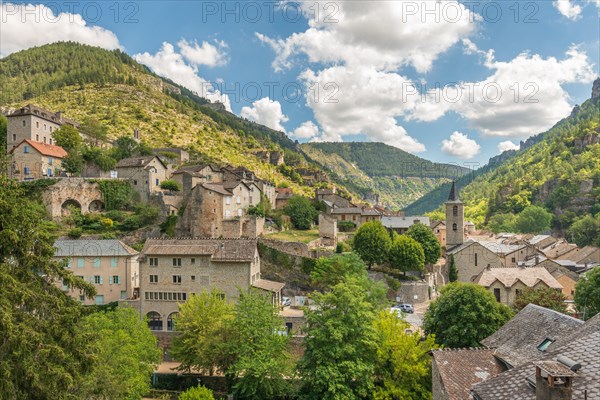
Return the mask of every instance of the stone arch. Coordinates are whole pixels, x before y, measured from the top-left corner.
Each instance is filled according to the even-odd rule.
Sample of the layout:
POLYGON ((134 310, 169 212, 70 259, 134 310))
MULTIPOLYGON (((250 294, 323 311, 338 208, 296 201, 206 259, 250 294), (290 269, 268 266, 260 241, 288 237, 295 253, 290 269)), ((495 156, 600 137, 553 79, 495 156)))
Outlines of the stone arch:
POLYGON ((98 212, 104 210, 104 203, 100 200, 96 199, 91 201, 88 207, 88 211, 91 213, 98 212))
POLYGON ((146 315, 148 321, 148 325, 151 331, 152 330, 163 330, 163 324, 162 317, 158 312, 154 311, 149 311, 146 315))
POLYGON ((69 208, 74 207, 80 210, 81 212, 82 208, 81 203, 75 199, 69 198, 62 202, 61 207, 61 213, 64 217, 65 216, 70 214, 69 208))
POLYGON ((175 331, 175 321, 176 317, 180 314, 177 312, 172 312, 172 313, 168 315, 167 322, 167 331, 175 331))

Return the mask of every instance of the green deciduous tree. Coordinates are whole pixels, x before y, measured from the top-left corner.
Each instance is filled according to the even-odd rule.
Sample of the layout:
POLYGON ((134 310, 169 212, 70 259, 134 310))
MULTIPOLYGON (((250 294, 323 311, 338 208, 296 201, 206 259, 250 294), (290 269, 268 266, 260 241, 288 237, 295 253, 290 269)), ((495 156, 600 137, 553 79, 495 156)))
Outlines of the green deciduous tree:
POLYGON ((519 232, 526 233, 540 233, 549 230, 550 228, 553 216, 543 208, 538 206, 529 206, 519 213, 515 222, 515 227, 519 232))
POLYGON ((364 261, 370 267, 374 264, 382 263, 386 258, 392 243, 391 239, 387 231, 380 221, 371 221, 363 224, 357 231, 353 239, 353 247, 354 249, 364 261))
POLYGON ((82 376, 89 372, 92 365, 92 357, 85 351, 86 345, 77 334, 82 308, 78 302, 67 296, 55 285, 55 281, 61 281, 69 287, 82 290, 86 296, 95 295, 93 287, 76 277, 61 263, 54 259, 53 236, 50 225, 44 222, 45 210, 25 196, 17 182, 0 177, 0 259, 0 398, 21 399, 65 399, 82 376))
POLYGON ((586 320, 600 313, 600 267, 597 267, 582 275, 576 285, 574 299, 577 311, 582 317, 582 319, 586 320))
POLYGON ((201 386, 196 386, 198 387, 193 387, 188 389, 182 393, 178 398, 178 400, 214 400, 213 392, 209 389, 205 387, 201 386))
POLYGON ((306 230, 310 229, 314 220, 318 214, 309 199, 299 196, 295 196, 290 198, 284 210, 286 215, 290 217, 293 226, 297 229, 302 230, 306 230))
POLYGON ((180 370, 194 369, 211 375, 217 372, 225 373, 230 365, 231 360, 227 353, 226 344, 231 334, 230 330, 231 326, 230 322, 234 317, 232 304, 224 299, 217 291, 205 292, 191 296, 185 303, 180 305, 179 314, 175 321, 177 329, 182 333, 173 339, 171 347, 171 356, 181 363, 180 370))
POLYGON ((95 118, 87 117, 83 121, 80 127, 81 131, 89 138, 90 144, 97 146, 102 142, 107 140, 108 134, 108 128, 95 118))
POLYGON ((553 288, 534 289, 532 288, 524 288, 515 300, 512 307, 516 313, 531 303, 563 313, 567 312, 567 309, 564 296, 561 291, 553 288))
POLYGON ((411 400, 427 400, 431 398, 431 357, 428 352, 437 348, 434 337, 430 335, 423 338, 418 332, 405 333, 411 327, 408 323, 387 311, 381 311, 375 321, 375 328, 379 338, 379 347, 377 351, 377 358, 375 372, 375 389, 373 393, 373 400, 392 400, 396 399, 411 400))
POLYGON ((567 233, 570 240, 574 242, 581 247, 589 245, 595 245, 600 244, 600 218, 596 218, 590 214, 578 219, 572 224, 567 233))
POLYGON ((395 235, 390 249, 388 255, 389 260, 393 268, 398 269, 405 273, 408 271, 422 271, 424 266, 425 258, 422 246, 414 239, 406 235, 395 235))
POLYGON ((53 132, 52 136, 56 145, 63 147, 67 152, 71 152, 80 148, 82 144, 82 140, 80 135, 77 129, 72 126, 66 124, 57 130, 53 132))
POLYGON ((6 151, 7 141, 7 120, 5 116, 4 115, 0 115, 0 149, 1 153, 0 154, 4 155, 6 151))
POLYGON ((361 399, 370 397, 374 387, 373 375, 377 358, 378 339, 377 332, 374 327, 375 309, 373 305, 368 299, 368 292, 362 284, 352 278, 336 285, 324 294, 314 293, 315 308, 306 311, 306 325, 305 352, 298 365, 302 381, 301 395, 304 400, 315 400, 361 399))
POLYGON ((84 376, 76 390, 78 398, 95 399, 139 399, 150 390, 150 381, 151 375, 160 360, 160 351, 157 346, 157 341, 145 322, 133 308, 125 308, 119 307, 111 311, 94 313, 85 317, 79 325, 78 334, 84 342, 88 343, 86 351, 94 357, 94 365, 92 371, 84 376))
POLYGON ((180 191, 180 188, 178 183, 174 180, 166 180, 160 183, 160 185, 161 189, 165 190, 169 190, 171 192, 176 192, 180 191))
POLYGON ((439 242, 431 229, 428 226, 418 223, 411 226, 406 233, 406 236, 410 237, 419 243, 423 249, 425 258, 425 264, 435 264, 441 256, 441 247, 439 242))
POLYGON ((442 288, 440 297, 432 302, 424 317, 424 329, 427 334, 434 334, 437 343, 448 347, 478 347, 481 341, 496 331, 513 315, 508 307, 497 302, 492 293, 477 284, 454 282, 442 288))
POLYGON ((458 269, 457 269, 455 260, 454 255, 451 254, 449 257, 449 280, 450 282, 454 282, 458 280, 458 269))
POLYGON ((322 290, 330 288, 343 281, 349 276, 358 277, 367 277, 367 267, 360 257, 354 253, 348 253, 325 258, 325 257, 318 259, 310 275, 314 286, 322 290))
POLYGON ((495 233, 506 232, 514 232, 516 228, 515 229, 516 216, 511 213, 503 213, 494 215, 489 219, 488 223, 488 227, 491 231, 495 233))

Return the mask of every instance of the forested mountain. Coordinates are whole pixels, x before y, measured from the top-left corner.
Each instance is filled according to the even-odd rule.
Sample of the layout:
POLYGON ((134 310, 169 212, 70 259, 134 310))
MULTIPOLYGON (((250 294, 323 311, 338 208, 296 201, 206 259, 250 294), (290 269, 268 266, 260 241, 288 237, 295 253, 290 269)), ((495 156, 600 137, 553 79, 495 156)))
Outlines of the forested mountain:
MULTIPOLYGON (((491 221, 497 223, 508 220, 514 215, 531 205, 541 206, 554 215, 553 228, 561 233, 568 233, 569 228, 576 222, 584 218, 593 226, 591 218, 595 218, 597 225, 600 220, 600 78, 594 84, 591 98, 581 105, 574 108, 570 116, 560 121, 548 131, 534 137, 523 143, 519 151, 507 152, 493 159, 483 168, 461 178, 457 182, 461 190, 461 198, 466 204, 467 217, 480 224, 491 221)), ((440 187, 409 206, 407 210, 413 212, 431 211, 439 207, 445 200, 448 192, 448 187, 440 187)))
POLYGON ((357 142, 347 142, 345 143, 318 143, 304 144, 299 146, 309 158, 321 165, 328 173, 353 191, 359 193, 366 199, 373 199, 375 195, 379 195, 381 203, 394 208, 403 208, 409 203, 417 199, 444 183, 462 176, 470 170, 456 165, 434 163, 383 143, 357 142))

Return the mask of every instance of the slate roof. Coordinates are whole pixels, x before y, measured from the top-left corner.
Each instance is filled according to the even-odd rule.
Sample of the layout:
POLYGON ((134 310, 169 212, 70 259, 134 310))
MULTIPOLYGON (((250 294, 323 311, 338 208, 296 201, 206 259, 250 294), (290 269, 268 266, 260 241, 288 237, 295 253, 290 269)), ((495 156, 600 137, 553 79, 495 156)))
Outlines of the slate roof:
POLYGON ((459 349, 437 350, 431 352, 444 388, 449 400, 461 400, 468 399, 471 387, 475 384, 492 378, 502 371, 502 367, 496 360, 493 355, 493 349, 474 349, 459 349))
POLYGON ((598 247, 590 246, 586 246, 582 248, 575 248, 568 252, 558 257, 558 259, 569 260, 575 261, 576 263, 580 263, 580 261, 592 255, 597 252, 600 252, 600 250, 598 247))
POLYGON ((162 161, 159 157, 155 155, 150 156, 134 157, 122 159, 117 163, 116 168, 130 168, 141 167, 145 168, 154 158, 158 159, 158 160, 163 166, 166 170, 166 167, 162 161))
POLYGON ((148 239, 145 243, 142 253, 144 256, 165 255, 211 256, 211 260, 215 261, 246 262, 253 261, 257 248, 257 239, 217 239, 195 238, 182 238, 180 239, 148 239))
POLYGON ((540 250, 546 257, 551 258, 557 258, 566 253, 569 252, 577 247, 577 245, 564 242, 558 242, 560 243, 555 243, 540 250))
POLYGON ((58 240, 54 242, 55 252, 55 256, 60 257, 105 257, 128 256, 138 255, 138 252, 120 241, 115 239, 99 240, 82 239, 80 240, 58 240))
POLYGON ((263 290, 273 292, 277 292, 281 290, 285 285, 285 283, 277 282, 264 279, 258 279, 251 285, 254 287, 263 290))
POLYGON ((536 235, 529 239, 529 243, 533 245, 534 245, 544 240, 548 239, 552 237, 551 235, 536 235))
POLYGON ((211 190, 217 193, 224 195, 232 195, 232 193, 224 187, 222 183, 204 183, 200 186, 206 189, 211 190))
POLYGON ((182 166, 172 173, 175 174, 179 174, 187 172, 192 174, 197 173, 204 169, 208 167, 214 172, 222 172, 218 168, 210 164, 203 164, 201 165, 194 165, 182 166))
POLYGON ((480 244, 496 254, 501 255, 506 255, 512 253, 521 249, 526 248, 526 245, 522 244, 508 244, 500 243, 492 241, 479 241, 480 244))
POLYGON ((396 229, 406 229, 412 226, 417 221, 429 227, 430 223, 429 217, 419 216, 406 216, 402 217, 398 216, 384 216, 381 221, 383 225, 387 228, 396 229))
POLYGON ((47 156, 58 158, 64 158, 69 154, 60 146, 47 144, 26 139, 25 139, 13 147, 8 153, 14 153, 21 144, 26 143, 42 155, 47 156))
POLYGON ((448 202, 460 202, 459 193, 455 186, 455 182, 453 180, 452 184, 448 199, 448 202))
POLYGON ((581 364, 581 369, 574 374, 573 383, 573 399, 600 399, 600 313, 575 330, 569 338, 565 338, 564 345, 558 346, 554 343, 551 350, 541 360, 531 361, 500 374, 486 381, 474 385, 472 392, 475 398, 481 400, 536 400, 535 390, 526 380, 535 374, 535 361, 554 361, 560 356, 565 356, 581 364))
POLYGON ((543 267, 501 267, 499 268, 486 268, 476 277, 474 282, 486 287, 490 287, 494 282, 498 281, 506 287, 509 288, 519 281, 529 287, 534 287, 539 281, 543 282, 551 288, 562 289, 562 285, 543 267))
POLYGON ((538 359, 545 354, 536 348, 547 338, 556 340, 549 349, 559 342, 560 338, 570 335, 583 325, 582 321, 552 310, 532 304, 529 304, 497 331, 492 335, 481 341, 482 345, 495 349, 494 356, 511 366, 517 366, 532 360, 538 359))

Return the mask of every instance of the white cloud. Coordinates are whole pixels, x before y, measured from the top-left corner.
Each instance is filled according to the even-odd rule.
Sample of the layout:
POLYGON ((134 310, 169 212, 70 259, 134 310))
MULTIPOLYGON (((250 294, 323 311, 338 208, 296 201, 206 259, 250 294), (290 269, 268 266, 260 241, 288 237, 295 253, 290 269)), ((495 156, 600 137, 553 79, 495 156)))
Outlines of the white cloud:
POLYGON ((226 65, 228 61, 225 49, 229 46, 223 41, 215 41, 217 45, 216 46, 205 41, 204 40, 200 46, 197 41, 191 43, 184 39, 183 39, 178 42, 178 46, 182 55, 184 56, 187 61, 196 66, 203 65, 211 67, 226 65))
POLYGON ((81 15, 66 13, 54 13, 55 7, 49 7, 42 5, 2 3, 0 7, 2 30, 0 37, 0 58, 12 53, 32 47, 60 41, 72 41, 100 47, 111 50, 121 48, 118 38, 113 32, 101 27, 88 25, 81 15))
POLYGON ((214 89, 211 84, 198 75, 198 68, 194 65, 187 64, 181 53, 176 52, 174 46, 168 42, 164 42, 161 48, 157 53, 153 55, 147 52, 140 54, 136 54, 132 57, 137 61, 147 66, 154 72, 159 75, 167 78, 197 93, 199 96, 204 97, 214 102, 219 101, 223 103, 227 110, 231 110, 230 101, 228 95, 222 95, 219 91, 214 89))
POLYGON ((562 60, 552 57, 544 58, 536 54, 523 53, 509 61, 496 61, 492 50, 483 52, 470 45, 466 44, 468 51, 485 54, 484 65, 494 73, 480 82, 462 82, 454 88, 445 88, 429 91, 426 102, 417 102, 411 117, 423 121, 431 121, 437 119, 449 111, 454 111, 467 120, 470 127, 477 130, 485 135, 524 138, 549 129, 558 120, 570 114, 572 106, 569 102, 569 96, 562 86, 567 83, 590 83, 595 79, 596 75, 586 53, 574 47, 568 50, 562 60))
POLYGON ((574 20, 578 19, 582 11, 581 6, 577 4, 576 5, 574 0, 554 0, 553 3, 554 7, 564 16, 569 19, 574 20))
POLYGON ((310 62, 333 63, 342 62, 349 66, 367 65, 386 70, 394 70, 403 65, 411 65, 420 72, 426 72, 438 56, 475 30, 474 21, 480 19, 457 1, 431 2, 415 2, 411 0, 404 0, 380 2, 358 1, 337 2, 305 0, 300 2, 308 19, 309 28, 305 32, 295 33, 284 39, 273 39, 257 32, 257 37, 275 50, 277 56, 273 63, 274 68, 278 70, 291 67, 293 55, 304 53, 310 62))
POLYGON ((273 101, 266 97, 261 99, 257 100, 252 103, 252 107, 243 107, 241 111, 241 116, 250 120, 251 120, 275 130, 285 132, 285 128, 281 124, 288 121, 288 117, 283 114, 280 102, 278 101, 273 101))
POLYGON ((456 131, 451 134, 450 139, 446 139, 442 141, 442 151, 447 154, 451 155, 456 156, 462 159, 470 159, 476 156, 480 152, 481 147, 475 140, 469 139, 467 135, 456 131))
POLYGON ((499 153, 503 153, 504 151, 513 150, 519 150, 520 146, 516 144, 509 140, 501 142, 498 145, 498 149, 499 153))
POLYGON ((306 121, 296 128, 292 134, 292 137, 298 139, 310 139, 317 138, 319 134, 319 130, 318 126, 313 123, 314 122, 310 121, 306 121))

